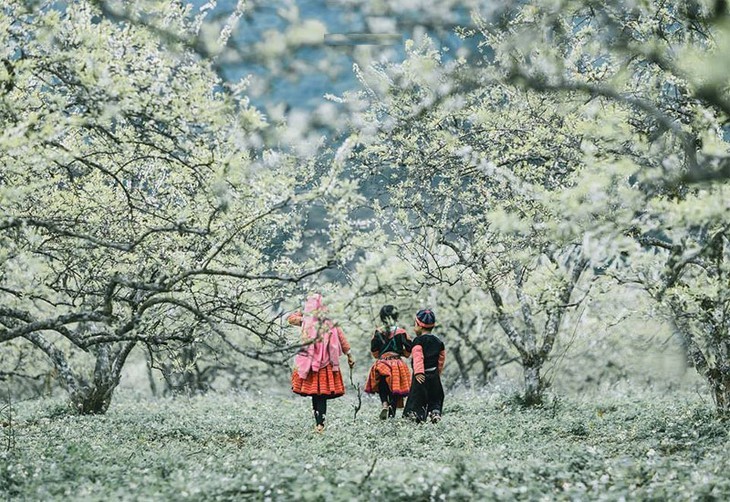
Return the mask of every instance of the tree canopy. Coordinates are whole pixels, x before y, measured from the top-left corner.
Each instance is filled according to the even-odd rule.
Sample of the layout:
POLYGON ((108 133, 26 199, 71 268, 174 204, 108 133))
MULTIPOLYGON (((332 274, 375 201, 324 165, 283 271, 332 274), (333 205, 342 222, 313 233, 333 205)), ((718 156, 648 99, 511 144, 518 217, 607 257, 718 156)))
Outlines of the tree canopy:
POLYGON ((577 0, 533 0, 495 7, 468 0, 404 9, 400 2, 336 2, 363 16, 374 33, 421 25, 416 34, 386 57, 351 49, 357 88, 328 94, 314 115, 284 112, 285 103, 266 103, 270 118, 251 103, 250 94, 270 94, 276 79, 338 73, 344 57, 321 45, 327 26, 302 14, 294 3, 286 2, 261 40, 249 40, 237 28, 265 5, 239 2, 221 17, 213 2, 196 9, 183 2, 29 1, 0 2, 0 126, 0 343, 13 349, 16 370, 28 347, 48 357, 81 412, 104 412, 132 348, 186 347, 185 358, 195 358, 191 343, 217 340, 206 347, 281 365, 294 349, 279 326, 280 317, 308 288, 337 292, 336 312, 372 310, 374 298, 398 298, 415 308, 416 298, 463 314, 447 324, 460 334, 453 347, 492 355, 459 361, 461 379, 469 380, 468 368, 480 368, 482 382, 500 361, 518 360, 524 372, 524 401, 539 404, 546 386, 542 372, 562 332, 597 284, 640 287, 680 334, 691 362, 708 381, 720 413, 730 410, 730 346, 728 342, 728 179, 730 175, 730 71, 725 63, 730 41, 730 15, 726 1, 636 2, 577 0), (250 79, 227 81, 225 68, 248 62, 263 71, 250 79), (485 342, 482 329, 497 325, 506 344, 485 342), (314 48, 322 57, 299 62, 295 55, 314 48))
MULTIPOLYGON (((278 350, 286 343, 275 329, 273 305, 282 301, 291 285, 336 263, 348 250, 348 209, 358 196, 314 163, 297 169, 284 153, 264 152, 255 159, 251 153, 266 119, 249 104, 241 89, 226 90, 208 63, 189 50, 171 51, 150 28, 108 19, 90 3, 78 2, 62 8, 52 2, 30 7, 15 2, 4 6, 3 52, 4 72, 0 102, 3 131, 0 142, 2 222, 0 342, 23 338, 48 355, 81 411, 104 411, 128 353, 137 344, 156 345, 174 340, 191 341, 208 335, 222 338, 226 349, 264 358, 257 350, 278 350), (324 206, 329 216, 307 248, 302 248, 305 206, 324 206), (72 367, 68 349, 89 354, 93 360, 93 374, 72 367), (244 345, 234 344, 232 333, 243 333, 244 345)), ((184 13, 173 6, 165 11, 168 29, 187 30, 184 13)))

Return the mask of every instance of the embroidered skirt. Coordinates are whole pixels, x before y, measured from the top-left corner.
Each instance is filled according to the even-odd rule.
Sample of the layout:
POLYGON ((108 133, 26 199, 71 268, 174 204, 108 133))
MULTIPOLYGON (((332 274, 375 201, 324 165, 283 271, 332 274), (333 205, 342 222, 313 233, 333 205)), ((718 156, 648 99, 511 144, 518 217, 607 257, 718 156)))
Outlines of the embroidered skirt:
POLYGON ((291 381, 292 389, 294 393, 304 396, 324 396, 332 398, 341 396, 345 394, 345 389, 341 372, 339 371, 333 371, 332 364, 328 365, 316 372, 310 371, 306 378, 302 379, 295 367, 292 374, 291 381))
POLYGON ((365 392, 372 393, 377 393, 382 379, 386 382, 390 391, 393 395, 401 397, 408 395, 410 388, 411 376, 407 364, 399 357, 378 359, 371 367, 365 388, 365 392))

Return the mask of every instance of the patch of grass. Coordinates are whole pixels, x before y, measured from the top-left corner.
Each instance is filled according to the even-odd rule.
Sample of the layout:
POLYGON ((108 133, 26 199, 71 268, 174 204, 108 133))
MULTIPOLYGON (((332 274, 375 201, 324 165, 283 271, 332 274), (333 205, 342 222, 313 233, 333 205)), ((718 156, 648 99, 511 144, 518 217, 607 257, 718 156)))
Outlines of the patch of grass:
POLYGON ((448 396, 442 423, 417 425, 402 419, 379 421, 377 399, 367 399, 354 424, 352 418, 353 396, 329 401, 326 433, 315 434, 309 401, 290 394, 259 395, 235 394, 143 401, 120 395, 106 415, 82 417, 50 414, 57 403, 24 402, 18 409, 17 447, 1 474, 2 487, 18 499, 62 500, 71 497, 87 500, 239 500, 243 498, 283 500, 465 500, 484 499, 549 500, 598 499, 718 499, 730 497, 730 482, 726 476, 730 455, 725 448, 728 424, 715 418, 709 405, 685 395, 682 401, 648 393, 640 396, 604 395, 593 400, 562 397, 534 410, 517 405, 506 396, 467 391, 448 396))

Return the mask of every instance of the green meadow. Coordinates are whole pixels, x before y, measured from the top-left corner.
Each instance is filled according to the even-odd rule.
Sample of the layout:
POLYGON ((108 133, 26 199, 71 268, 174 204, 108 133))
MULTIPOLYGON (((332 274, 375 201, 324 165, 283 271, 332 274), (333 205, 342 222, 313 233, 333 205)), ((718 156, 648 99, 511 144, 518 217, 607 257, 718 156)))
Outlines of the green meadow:
POLYGON ((248 393, 152 399, 122 391, 105 416, 66 415, 63 401, 31 401, 14 404, 11 425, 2 428, 0 489, 6 500, 556 500, 722 500, 730 496, 727 424, 716 418, 713 406, 694 391, 667 392, 623 388, 581 397, 550 397, 544 407, 525 410, 508 393, 461 390, 448 395, 442 423, 417 425, 400 418, 380 422, 377 401, 364 396, 362 407, 355 416, 356 397, 352 393, 330 402, 325 433, 315 433, 307 399, 285 393, 248 393))

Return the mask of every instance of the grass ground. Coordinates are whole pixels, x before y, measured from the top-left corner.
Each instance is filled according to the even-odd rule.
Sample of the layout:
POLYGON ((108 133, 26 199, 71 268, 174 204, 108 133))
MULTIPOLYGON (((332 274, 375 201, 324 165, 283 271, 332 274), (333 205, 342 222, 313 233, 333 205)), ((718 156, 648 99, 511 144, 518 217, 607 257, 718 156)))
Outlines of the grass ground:
POLYGON ((464 391, 448 396, 443 422, 418 426, 399 419, 384 422, 377 419, 378 403, 368 398, 353 422, 353 395, 330 402, 326 433, 315 434, 308 400, 288 394, 235 394, 152 400, 121 392, 105 416, 64 416, 57 401, 19 402, 14 408, 14 426, 0 429, 0 493, 8 500, 231 500, 250 499, 293 500, 557 500, 720 500, 730 498, 728 424, 714 418, 711 405, 692 393, 613 392, 591 397, 553 399, 542 409, 524 410, 503 394, 464 391))

